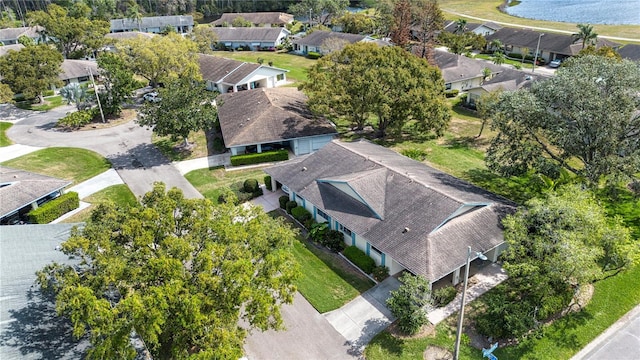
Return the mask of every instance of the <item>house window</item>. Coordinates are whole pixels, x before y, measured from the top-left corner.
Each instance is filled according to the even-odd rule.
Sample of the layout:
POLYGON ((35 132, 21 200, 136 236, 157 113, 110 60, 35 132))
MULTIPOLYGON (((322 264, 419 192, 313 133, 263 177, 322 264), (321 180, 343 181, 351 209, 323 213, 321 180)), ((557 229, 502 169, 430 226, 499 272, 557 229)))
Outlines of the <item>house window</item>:
POLYGON ((317 215, 318 215, 324 218, 325 219, 329 219, 329 216, 324 212, 319 209, 317 209, 317 215))
POLYGON ((89 81, 89 76, 80 76, 82 77, 78 77, 78 81, 80 82, 84 82, 89 81))
POLYGON ((283 81, 284 79, 284 74, 278 74, 276 77, 277 81, 283 81))
POLYGON ((353 235, 352 234, 352 231, 343 225, 341 224, 339 224, 339 231, 340 231, 349 236, 353 235))
POLYGON ((451 83, 446 83, 445 86, 445 90, 451 90, 452 86, 451 83))
POLYGON ((374 252, 375 253, 380 256, 382 255, 382 251, 381 251, 372 245, 371 244, 370 250, 374 252))

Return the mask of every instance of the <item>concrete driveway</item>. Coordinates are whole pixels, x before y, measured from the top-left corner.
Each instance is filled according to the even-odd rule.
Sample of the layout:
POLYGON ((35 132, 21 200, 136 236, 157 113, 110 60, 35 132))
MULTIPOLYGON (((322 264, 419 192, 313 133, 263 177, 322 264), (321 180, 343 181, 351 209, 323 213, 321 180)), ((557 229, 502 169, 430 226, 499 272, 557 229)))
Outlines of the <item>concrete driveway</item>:
POLYGON ((33 112, 29 114, 17 111, 12 107, 3 106, 0 110, 0 119, 6 119, 15 123, 7 132, 8 137, 17 144, 42 147, 75 147, 87 149, 97 152, 111 161, 113 167, 135 195, 139 197, 152 189, 154 181, 163 181, 168 188, 175 187, 182 189, 186 198, 202 198, 202 196, 155 146, 151 144, 151 131, 141 127, 132 121, 115 127, 85 131, 70 132, 60 131, 55 128, 55 124, 58 119, 64 117, 68 111, 75 110, 70 106, 62 106, 46 112, 33 112))

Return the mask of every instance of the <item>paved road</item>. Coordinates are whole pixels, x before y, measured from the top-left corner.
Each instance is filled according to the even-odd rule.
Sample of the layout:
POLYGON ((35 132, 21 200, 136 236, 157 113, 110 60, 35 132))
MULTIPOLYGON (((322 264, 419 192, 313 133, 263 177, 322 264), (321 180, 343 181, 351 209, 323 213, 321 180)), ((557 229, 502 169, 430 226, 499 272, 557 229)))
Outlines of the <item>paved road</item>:
POLYGON ((51 147, 58 146, 83 148, 95 151, 109 159, 120 176, 136 196, 141 196, 151 190, 154 182, 161 181, 165 183, 168 188, 175 187, 181 188, 187 198, 199 198, 203 197, 182 175, 171 163, 151 142, 151 131, 141 127, 132 122, 109 128, 86 131, 68 132, 60 131, 55 128, 56 121, 74 108, 69 106, 62 106, 46 112, 21 113, 6 107, 0 108, 0 118, 15 121, 14 126, 9 129, 7 134, 12 141, 19 144, 43 147, 51 147))

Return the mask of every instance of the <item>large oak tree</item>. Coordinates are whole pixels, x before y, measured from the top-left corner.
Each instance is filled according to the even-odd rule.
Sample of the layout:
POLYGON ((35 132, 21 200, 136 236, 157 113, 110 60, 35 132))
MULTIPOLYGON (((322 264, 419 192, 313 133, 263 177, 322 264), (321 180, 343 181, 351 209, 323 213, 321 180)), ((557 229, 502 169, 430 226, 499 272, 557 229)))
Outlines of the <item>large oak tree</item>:
POLYGON ((268 216, 261 209, 212 204, 208 199, 185 199, 181 191, 174 188, 166 192, 164 185, 159 183, 143 197, 139 206, 121 209, 110 203, 99 204, 83 228, 74 230, 70 238, 62 246, 62 252, 76 259, 77 265, 51 264, 38 273, 38 279, 43 288, 55 292, 57 312, 70 318, 75 336, 87 335, 93 345, 88 352, 89 359, 133 359, 135 355, 130 339, 133 330, 139 335, 154 359, 239 359, 242 355, 242 344, 249 329, 278 329, 282 327, 280 304, 292 302, 295 289, 293 282, 300 272, 290 250, 296 234, 284 223, 268 216))
POLYGON ((59 85, 60 81, 58 77, 61 71, 61 66, 63 59, 59 52, 47 45, 43 44, 25 47, 19 51, 10 51, 4 57, 0 57, 0 75, 3 77, 2 82, 8 85, 15 94, 23 94, 25 98, 30 99, 39 97, 42 102, 42 93, 53 85, 59 85))

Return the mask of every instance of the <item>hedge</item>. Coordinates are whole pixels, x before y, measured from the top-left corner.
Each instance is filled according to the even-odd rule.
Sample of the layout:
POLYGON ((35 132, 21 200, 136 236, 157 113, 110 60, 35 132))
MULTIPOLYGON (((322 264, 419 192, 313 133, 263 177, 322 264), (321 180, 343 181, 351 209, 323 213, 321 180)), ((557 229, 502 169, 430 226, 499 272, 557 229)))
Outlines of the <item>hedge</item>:
POLYGON ((231 157, 231 164, 234 166, 248 165, 262 163, 267 162, 288 160, 288 152, 285 148, 280 150, 270 151, 261 153, 257 153, 238 155, 231 157))
POLYGON ((266 175, 263 180, 264 180, 265 186, 267 190, 272 191, 272 187, 271 180, 272 180, 270 175, 266 175))
POLYGON ((251 193, 255 193, 257 192, 259 188, 259 184, 257 180, 255 179, 246 179, 243 184, 244 190, 246 192, 251 193))
POLYGON ((286 205, 289 200, 289 196, 285 195, 281 196, 280 196, 278 200, 279 200, 280 208, 285 209, 286 209, 286 205))
POLYGON ((91 110, 81 110, 68 114, 56 123, 56 127, 62 127, 76 129, 88 124, 92 121, 95 115, 95 111, 90 109, 91 110))
POLYGON ((459 92, 459 90, 457 89, 451 89, 453 90, 449 90, 445 91, 445 96, 448 98, 450 98, 458 96, 459 92))
POLYGON ((312 59, 317 59, 321 57, 323 55, 317 52, 308 52, 307 54, 307 58, 312 59))
POLYGON ((293 208, 292 207, 291 212, 292 216, 301 223, 305 223, 306 221, 312 217, 311 213, 301 206, 297 206, 293 208))
POLYGON ((355 246, 349 246, 343 251, 343 255, 361 269, 367 274, 371 274, 376 265, 373 259, 368 256, 361 250, 355 246))
POLYGON ((297 202, 295 201, 288 201, 285 208, 288 214, 292 214, 292 209, 298 206, 297 202))
POLYGON ((36 224, 46 224, 79 207, 79 196, 77 192, 68 192, 55 199, 50 201, 35 209, 31 210, 28 214, 29 222, 36 224))

